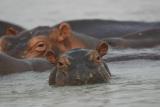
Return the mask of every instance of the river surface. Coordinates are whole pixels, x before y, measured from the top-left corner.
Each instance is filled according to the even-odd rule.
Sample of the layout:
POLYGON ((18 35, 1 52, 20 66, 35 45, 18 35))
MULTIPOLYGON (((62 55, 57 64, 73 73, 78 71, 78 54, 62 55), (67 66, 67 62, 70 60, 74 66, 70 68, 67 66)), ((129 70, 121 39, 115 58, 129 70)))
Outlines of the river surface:
MULTIPOLYGON (((144 60, 132 60, 128 61, 112 62, 108 63, 109 68, 113 76, 109 83, 90 85, 80 86, 52 87, 48 86, 48 76, 50 71, 39 73, 32 72, 32 71, 19 74, 14 74, 6 76, 0 77, 0 107, 160 107, 160 60, 144 60)), ((53 25, 60 22, 65 20, 80 19, 92 19, 96 18, 105 19, 128 20, 145 21, 160 21, 160 0, 1 0, 0 7, 0 19, 16 23, 21 25, 27 28, 32 28, 39 25, 53 25)), ((109 54, 105 57, 129 54, 146 53, 155 53, 160 54, 160 48, 153 49, 133 50, 132 49, 126 50, 110 50, 109 54)))

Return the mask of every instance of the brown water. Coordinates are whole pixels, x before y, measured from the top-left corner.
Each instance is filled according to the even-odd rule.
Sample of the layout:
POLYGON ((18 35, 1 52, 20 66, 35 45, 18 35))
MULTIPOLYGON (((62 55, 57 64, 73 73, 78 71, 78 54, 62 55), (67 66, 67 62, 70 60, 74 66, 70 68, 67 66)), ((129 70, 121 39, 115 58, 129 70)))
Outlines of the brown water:
MULTIPOLYGON (((81 107, 160 107, 160 60, 132 60, 130 61, 113 62, 108 64, 109 68, 113 75, 112 80, 108 83, 102 84, 81 86, 69 87, 59 87, 57 88, 48 86, 47 80, 50 71, 42 73, 27 72, 25 73, 9 75, 9 76, 0 77, 0 107, 74 107, 72 106, 81 107)), ((38 25, 53 25, 61 21, 71 19, 94 18, 108 19, 127 20, 154 21, 160 21, 160 0, 93 0, 28 0, 1 0, 0 7, 0 19, 7 20, 13 22, 15 22, 28 28, 32 28, 38 25)), ((134 50, 128 49, 130 50, 111 50, 108 56, 104 57, 128 54, 141 53, 160 53, 160 49, 154 49, 134 50)))

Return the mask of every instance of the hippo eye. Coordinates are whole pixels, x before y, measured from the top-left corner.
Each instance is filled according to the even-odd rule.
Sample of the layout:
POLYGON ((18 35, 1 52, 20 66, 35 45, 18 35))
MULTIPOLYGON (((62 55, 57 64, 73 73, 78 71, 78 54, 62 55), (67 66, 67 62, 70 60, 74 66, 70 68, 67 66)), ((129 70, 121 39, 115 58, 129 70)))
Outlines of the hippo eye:
POLYGON ((62 67, 64 64, 62 62, 58 62, 58 66, 62 67))
POLYGON ((98 61, 101 59, 100 56, 97 56, 96 59, 98 61))
POLYGON ((44 47, 44 44, 39 44, 38 47, 44 47))

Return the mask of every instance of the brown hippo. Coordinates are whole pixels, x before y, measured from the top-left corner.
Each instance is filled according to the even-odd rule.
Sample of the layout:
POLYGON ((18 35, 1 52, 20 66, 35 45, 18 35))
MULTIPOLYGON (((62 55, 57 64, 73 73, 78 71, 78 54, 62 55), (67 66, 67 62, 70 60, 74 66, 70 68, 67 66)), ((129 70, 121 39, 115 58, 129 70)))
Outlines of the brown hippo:
POLYGON ((120 38, 109 38, 105 40, 114 48, 150 48, 160 46, 160 28, 158 29, 151 29, 140 32, 131 33, 123 36, 120 38))
POLYGON ((17 58, 24 58, 41 57, 45 57, 45 54, 49 51, 55 51, 56 53, 57 54, 62 53, 71 49, 78 48, 94 48, 99 41, 98 39, 78 33, 74 32, 71 28, 69 24, 65 23, 61 23, 60 25, 54 28, 46 27, 39 27, 29 31, 22 32, 20 36, 14 37, 4 37, 1 41, 1 47, 3 47, 2 51, 4 49, 7 54, 17 58), (7 45, 4 45, 5 44, 7 45))
POLYGON ((18 25, 8 22, 4 21, 0 21, 0 37, 4 35, 9 35, 13 36, 16 35, 21 32, 25 30, 26 29, 18 25))
POLYGON ((39 58, 25 59, 17 59, 7 55, 3 53, 0 53, 0 75, 3 75, 15 73, 19 73, 27 71, 43 72, 49 70, 51 70, 53 67, 53 65, 47 60, 43 58, 39 58))
POLYGON ((49 77, 49 85, 63 86, 68 85, 78 85, 91 84, 108 82, 111 76, 111 74, 109 70, 107 65, 103 62, 102 57, 108 50, 105 49, 108 49, 108 44, 103 43, 98 45, 96 50, 92 49, 85 49, 79 48, 70 50, 59 56, 57 62, 56 60, 56 65, 55 69, 51 73, 49 77))

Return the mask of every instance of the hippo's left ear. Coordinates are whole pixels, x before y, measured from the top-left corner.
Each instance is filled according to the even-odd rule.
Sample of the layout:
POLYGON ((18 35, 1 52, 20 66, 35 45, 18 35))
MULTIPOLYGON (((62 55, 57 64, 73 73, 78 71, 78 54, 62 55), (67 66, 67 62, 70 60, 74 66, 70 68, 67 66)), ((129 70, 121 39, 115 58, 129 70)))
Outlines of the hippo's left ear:
POLYGON ((56 54, 52 51, 48 51, 50 52, 47 52, 46 56, 48 61, 49 61, 53 64, 55 64, 57 62, 57 58, 56 54))
POLYGON ((9 35, 13 36, 17 34, 17 31, 12 27, 10 27, 6 29, 5 34, 9 36, 11 36, 9 35))
POLYGON ((105 41, 103 40, 99 42, 96 48, 96 49, 100 55, 101 57, 107 54, 109 47, 108 43, 105 41))

